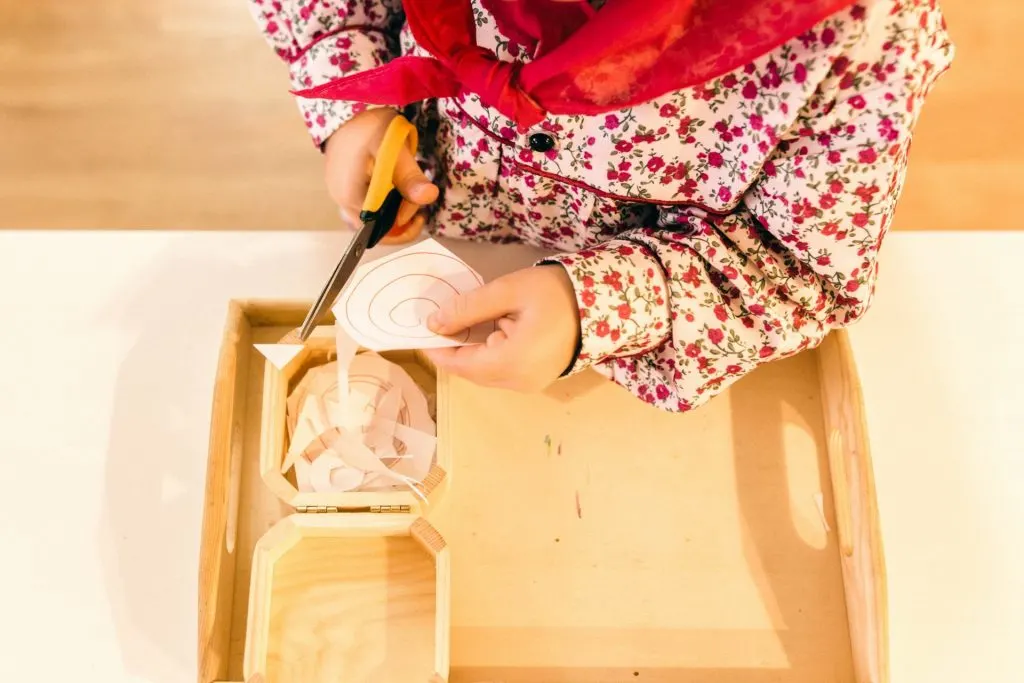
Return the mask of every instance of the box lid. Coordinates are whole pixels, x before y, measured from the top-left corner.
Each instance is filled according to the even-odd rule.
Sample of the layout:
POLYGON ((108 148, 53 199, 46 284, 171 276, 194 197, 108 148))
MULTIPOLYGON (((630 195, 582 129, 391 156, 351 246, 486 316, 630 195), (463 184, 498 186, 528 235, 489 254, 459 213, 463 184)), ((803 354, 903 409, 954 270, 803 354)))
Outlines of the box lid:
POLYGON ((446 680, 449 673, 450 587, 450 562, 445 541, 425 519, 367 514, 337 515, 331 518, 294 513, 278 522, 257 542, 252 565, 243 669, 246 679, 260 674, 269 681, 315 683, 340 680, 353 681, 387 680, 402 683, 446 680))

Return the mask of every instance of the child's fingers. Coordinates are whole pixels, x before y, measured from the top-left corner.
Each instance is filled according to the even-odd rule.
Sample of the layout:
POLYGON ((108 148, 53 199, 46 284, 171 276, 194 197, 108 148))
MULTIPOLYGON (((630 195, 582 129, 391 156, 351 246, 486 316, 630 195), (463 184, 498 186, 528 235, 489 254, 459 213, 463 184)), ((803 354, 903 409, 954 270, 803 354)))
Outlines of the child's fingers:
POLYGON ((515 293, 504 280, 499 278, 478 288, 456 296, 447 302, 428 319, 428 328, 436 334, 448 335, 455 334, 481 323, 497 320, 517 310, 518 304, 515 293))
POLYGON ((372 169, 372 158, 367 154, 356 154, 352 157, 347 158, 340 156, 337 148, 333 148, 335 153, 328 159, 325 169, 325 181, 330 197, 338 207, 356 210, 356 216, 364 201, 372 169))
POLYGON ((402 201, 396 220, 396 226, 405 226, 413 220, 420 208, 420 205, 406 199, 402 201))
POLYGON ((404 244, 413 241, 420 233, 425 223, 425 217, 421 215, 417 215, 407 224, 395 227, 386 235, 382 239, 380 243, 390 245, 404 244))
POLYGON ((507 340, 501 332, 495 332, 488 338, 487 343, 445 348, 427 349, 423 351, 438 369, 457 375, 477 384, 488 386, 498 385, 509 368, 509 360, 505 351, 507 340))
POLYGON ((434 202, 438 196, 438 188, 430 182, 420 168, 411 152, 407 149, 403 149, 398 158, 393 179, 393 183, 406 200, 417 205, 425 205, 434 202))
MULTIPOLYGON (((334 165, 328 169, 328 187, 332 198, 338 206, 343 220, 350 229, 358 229, 362 224, 360 216, 366 197, 373 168, 374 159, 368 155, 361 161, 356 161, 350 165, 334 165)), ((410 151, 404 148, 399 156, 392 181, 403 197, 395 222, 396 229, 403 227, 410 229, 422 205, 431 203, 437 199, 438 188, 427 179, 410 151)))
POLYGON ((488 347, 493 347, 504 343, 509 339, 505 331, 500 329, 489 334, 485 342, 488 347))
POLYGON ((351 228, 355 228, 361 225, 360 215, 368 186, 367 180, 355 174, 347 173, 342 176, 332 179, 329 186, 331 196, 338 207, 342 220, 351 228))
MULTIPOLYGON (((402 244, 413 240, 420 234, 426 222, 426 218, 423 214, 414 213, 409 221, 396 220, 393 227, 380 241, 384 244, 402 244)), ((340 207, 340 215, 346 228, 352 230, 359 230, 363 224, 358 210, 353 207, 340 207)))
POLYGON ((341 206, 340 211, 341 217, 347 228, 352 230, 356 230, 361 226, 361 222, 359 218, 359 210, 350 206, 341 206))

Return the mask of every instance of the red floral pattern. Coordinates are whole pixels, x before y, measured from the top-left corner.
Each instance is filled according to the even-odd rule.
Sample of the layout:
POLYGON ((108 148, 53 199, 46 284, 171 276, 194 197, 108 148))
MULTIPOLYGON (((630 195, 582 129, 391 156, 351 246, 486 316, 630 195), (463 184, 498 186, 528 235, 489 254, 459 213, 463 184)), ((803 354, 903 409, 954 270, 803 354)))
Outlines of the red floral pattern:
MULTIPOLYGON (((830 330, 855 322, 870 306, 878 268, 878 253, 903 186, 912 131, 927 95, 954 55, 941 12, 933 1, 876 0, 840 13, 754 62, 723 77, 620 112, 599 117, 551 116, 539 128, 555 138, 556 148, 543 154, 530 150, 529 137, 472 96, 423 104, 417 113, 417 124, 431 129, 430 167, 444 194, 432 218, 432 229, 440 235, 497 242, 525 241, 562 252, 557 258, 574 281, 582 319, 582 348, 572 372, 591 367, 665 410, 695 409, 756 366, 817 345, 830 330)), ((270 42, 292 65, 293 84, 306 86, 381 63, 397 52, 423 54, 408 31, 390 25, 398 2, 319 0, 249 0, 270 42), (362 24, 316 41, 310 28, 316 20, 324 33, 362 24)), ((316 143, 350 117, 359 105, 313 101, 300 103, 316 143)), ((498 32, 490 16, 476 3, 478 42, 505 60, 530 58, 498 32)))
MULTIPOLYGON (((401 0, 248 0, 250 10, 263 32, 264 37, 280 58, 289 63, 290 89, 296 90, 309 87, 323 81, 380 66, 398 53, 397 43, 391 36, 397 29, 396 19, 401 8, 401 0)), ((339 127, 359 112, 373 107, 358 103, 295 98, 313 142, 319 146, 339 127)))

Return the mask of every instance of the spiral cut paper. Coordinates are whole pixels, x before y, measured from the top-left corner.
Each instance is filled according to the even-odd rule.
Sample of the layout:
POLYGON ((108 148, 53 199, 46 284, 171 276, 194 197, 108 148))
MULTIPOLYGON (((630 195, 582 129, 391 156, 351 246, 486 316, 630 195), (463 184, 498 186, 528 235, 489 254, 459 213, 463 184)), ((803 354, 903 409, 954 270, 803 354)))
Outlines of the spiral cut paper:
POLYGON ((496 326, 492 321, 450 337, 435 334, 427 328, 427 317, 455 297, 484 285, 481 276, 455 255, 431 238, 390 255, 357 268, 333 308, 337 322, 353 340, 364 347, 375 351, 434 348, 483 343, 496 326))
POLYGON ((289 445, 282 467, 283 474, 294 468, 297 489, 304 492, 377 491, 406 486, 422 498, 419 484, 428 476, 436 451, 436 428, 426 393, 403 368, 371 351, 357 352, 358 346, 340 326, 336 326, 338 359, 310 369, 288 397, 286 412, 289 445))

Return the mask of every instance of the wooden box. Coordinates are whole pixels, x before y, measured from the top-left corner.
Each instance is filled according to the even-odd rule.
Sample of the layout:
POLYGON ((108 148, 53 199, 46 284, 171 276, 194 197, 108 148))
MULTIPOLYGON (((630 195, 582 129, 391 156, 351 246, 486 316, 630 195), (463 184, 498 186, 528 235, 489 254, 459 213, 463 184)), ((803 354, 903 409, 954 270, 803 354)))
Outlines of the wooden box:
MULTIPOLYGON (((214 400, 200 574, 199 682, 241 681, 258 672, 269 682, 617 683, 627 681, 726 683, 888 683, 888 662, 884 565, 859 385, 845 333, 834 333, 819 348, 756 370, 698 411, 676 416, 653 409, 592 372, 559 382, 541 397, 484 389, 455 378, 437 377, 438 473, 428 505, 404 493, 359 494, 321 503, 264 481, 266 454, 275 449, 274 425, 284 408, 265 382, 273 376, 252 343, 275 340, 301 322, 308 302, 232 302, 222 351, 214 400)), ((319 346, 299 363, 315 363, 327 350, 319 346)))

